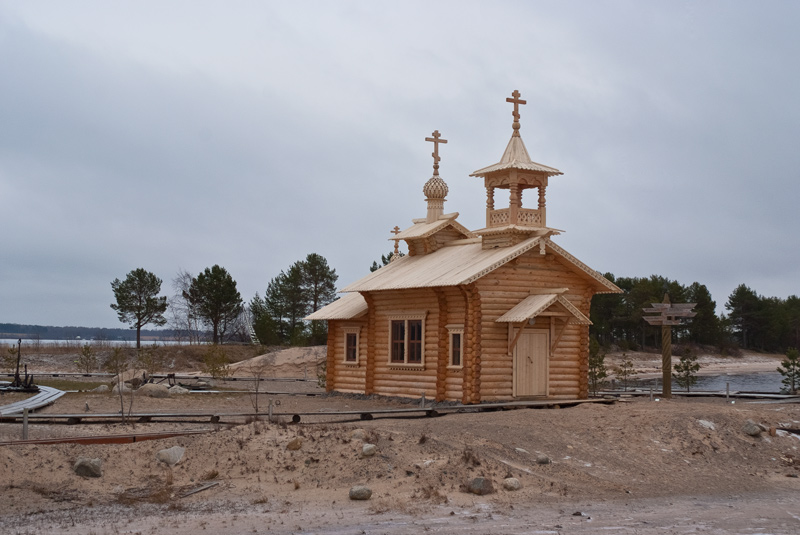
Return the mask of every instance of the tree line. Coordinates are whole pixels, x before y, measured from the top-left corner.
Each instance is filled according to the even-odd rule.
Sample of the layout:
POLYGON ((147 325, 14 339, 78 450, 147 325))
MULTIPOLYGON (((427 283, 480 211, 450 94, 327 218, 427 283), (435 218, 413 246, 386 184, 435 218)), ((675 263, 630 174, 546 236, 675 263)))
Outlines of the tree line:
POLYGON ((137 268, 128 273, 124 280, 115 279, 111 284, 115 302, 110 305, 117 313, 119 320, 136 330, 136 348, 141 348, 140 335, 143 327, 149 324, 160 326, 168 324, 165 314, 170 308, 172 325, 178 339, 191 342, 200 341, 205 329, 214 344, 237 338, 246 340, 246 330, 242 330, 244 319, 243 301, 236 287, 236 282, 226 270, 217 264, 194 276, 182 270, 173 281, 174 295, 170 300, 165 296, 160 296, 162 280, 143 268, 137 268))
POLYGON ((629 277, 616 277, 608 272, 605 277, 623 290, 623 294, 597 294, 592 301, 590 334, 602 345, 606 347, 614 345, 623 350, 660 347, 661 328, 647 324, 643 319, 643 309, 661 301, 667 292, 672 303, 695 303, 696 317, 684 321, 683 325, 674 327, 673 336, 678 343, 692 343, 717 347, 722 352, 731 352, 739 348, 769 352, 784 352, 791 347, 800 347, 800 298, 794 295, 785 299, 761 296, 744 284, 739 285, 731 294, 724 306, 727 313, 716 315, 716 303, 705 285, 695 282, 687 286, 659 275, 653 275, 647 278, 629 277))
MULTIPOLYGON (((322 321, 307 322, 303 318, 336 299, 336 272, 321 255, 312 252, 303 260, 296 261, 268 282, 263 297, 258 293, 245 305, 236 287, 236 282, 224 268, 216 265, 195 275, 180 270, 172 282, 173 297, 159 296, 162 280, 142 268, 131 271, 123 281, 116 279, 111 283, 116 302, 111 305, 121 320, 137 331, 137 347, 140 347, 140 331, 147 324, 162 326, 169 323, 177 339, 192 343, 208 339, 215 344, 230 341, 257 341, 264 345, 310 345, 325 344, 328 326, 322 321)), ((794 295, 785 299, 761 296, 743 283, 731 293, 724 306, 727 314, 717 315, 715 303, 706 285, 696 282, 686 285, 659 275, 647 277, 616 277, 610 272, 604 276, 623 290, 622 294, 597 294, 592 301, 590 335, 604 347, 616 346, 623 350, 660 347, 660 327, 648 325, 643 319, 643 309, 663 300, 665 292, 673 303, 696 303, 694 317, 674 328, 673 335, 677 343, 690 343, 716 347, 723 352, 735 352, 738 348, 768 352, 784 352, 793 347, 800 347, 800 298, 794 295)), ((388 264, 391 254, 380 258, 383 265, 388 264)), ((383 267, 375 261, 372 271, 383 267)))
POLYGON ((269 282, 263 298, 257 293, 249 303, 245 304, 238 291, 236 282, 225 268, 215 265, 195 275, 181 269, 172 281, 173 293, 171 297, 160 295, 163 282, 159 277, 143 268, 133 269, 123 280, 115 279, 111 284, 115 301, 109 306, 117 312, 119 320, 136 330, 136 347, 141 348, 141 332, 145 325, 163 326, 169 324, 177 340, 192 343, 210 341, 214 344, 229 342, 258 342, 264 345, 292 345, 325 344, 327 337, 327 324, 321 321, 305 322, 304 317, 335 300, 337 275, 322 255, 311 253, 304 260, 296 262, 269 282))

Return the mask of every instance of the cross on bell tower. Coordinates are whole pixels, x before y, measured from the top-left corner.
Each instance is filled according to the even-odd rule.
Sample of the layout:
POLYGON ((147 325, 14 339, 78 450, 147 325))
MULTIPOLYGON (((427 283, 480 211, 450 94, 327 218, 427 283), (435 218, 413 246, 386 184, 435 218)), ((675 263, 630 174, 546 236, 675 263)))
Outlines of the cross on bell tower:
POLYGON ((517 89, 505 101, 513 104, 512 136, 499 163, 477 170, 470 175, 484 178, 487 195, 486 212, 486 228, 475 232, 482 236, 484 249, 513 245, 532 236, 548 236, 557 231, 546 226, 546 216, 545 195, 549 177, 562 174, 559 170, 532 161, 528 153, 520 134, 520 110, 518 106, 527 104, 517 89), (534 188, 538 190, 537 207, 524 209, 522 201, 524 190, 534 188), (508 190, 508 208, 495 207, 495 191, 499 190, 508 190))
POLYGON ((519 104, 524 105, 528 103, 526 101, 519 98, 521 95, 518 90, 513 90, 511 98, 506 98, 506 102, 513 103, 514 105, 514 110, 512 114, 514 118, 512 125, 514 131, 512 135, 519 137, 520 121, 519 104))

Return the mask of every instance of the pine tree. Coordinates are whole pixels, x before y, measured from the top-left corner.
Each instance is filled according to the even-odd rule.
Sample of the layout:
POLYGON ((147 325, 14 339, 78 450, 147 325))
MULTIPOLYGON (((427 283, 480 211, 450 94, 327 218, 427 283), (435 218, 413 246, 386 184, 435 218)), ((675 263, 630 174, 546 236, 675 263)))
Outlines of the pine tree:
POLYGON ((798 393, 798 389, 800 389, 800 352, 795 348, 789 348, 786 353, 786 358, 776 370, 783 376, 782 383, 788 393, 793 395, 798 393))
POLYGON ((615 374, 622 384, 624 390, 626 391, 631 381, 637 374, 632 361, 624 352, 622 356, 623 359, 619 366, 615 370, 615 374))
POLYGON ((214 344, 218 344, 224 338, 229 326, 235 322, 241 312, 242 300, 236 286, 236 282, 226 270, 218 265, 215 265, 211 268, 207 268, 192 280, 188 294, 194 312, 212 331, 212 339, 214 344))
POLYGON ((588 371, 590 386, 593 395, 597 395, 600 386, 604 383, 604 379, 608 376, 608 371, 604 361, 606 356, 599 343, 594 337, 590 339, 588 371))
POLYGON ((166 296, 159 297, 162 281, 155 275, 141 268, 138 268, 128 273, 124 281, 116 279, 111 283, 116 302, 109 305, 117 312, 120 322, 131 324, 131 328, 136 329, 136 345, 137 349, 141 347, 140 340, 140 333, 143 326, 151 323, 160 326, 165 324, 166 320, 163 315, 167 308, 167 300, 166 296))
POLYGON ((263 299, 256 295, 250 304, 254 330, 261 343, 267 345, 280 344, 303 345, 307 343, 316 344, 323 344, 327 337, 327 327, 324 322, 316 321, 308 325, 302 318, 335 300, 337 274, 328 264, 326 259, 320 255, 313 253, 307 256, 305 260, 296 262, 269 282, 263 299))
POLYGON ((697 381, 697 373, 701 367, 697 361, 697 357, 691 350, 687 349, 684 355, 680 358, 679 362, 673 366, 675 373, 673 373, 673 377, 680 386, 686 388, 686 392, 690 392, 690 387, 694 385, 697 381))

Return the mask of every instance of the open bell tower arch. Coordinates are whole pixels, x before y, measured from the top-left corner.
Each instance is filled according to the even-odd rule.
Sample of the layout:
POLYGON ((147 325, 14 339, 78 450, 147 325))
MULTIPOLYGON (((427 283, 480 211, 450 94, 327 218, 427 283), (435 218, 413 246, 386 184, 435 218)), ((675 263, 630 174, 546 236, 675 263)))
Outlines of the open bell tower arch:
POLYGON ((559 170, 532 161, 520 134, 520 117, 519 106, 527 103, 515 89, 510 97, 505 100, 514 105, 513 113, 512 136, 499 163, 477 170, 469 176, 483 177, 487 195, 486 210, 486 228, 475 232, 484 237, 484 243, 487 248, 513 245, 532 236, 556 233, 546 225, 546 193, 549 177, 563 174, 559 170), (529 189, 536 189, 538 194, 535 208, 524 208, 523 203, 523 192, 529 189), (509 208, 495 208, 496 190, 508 190, 509 208))

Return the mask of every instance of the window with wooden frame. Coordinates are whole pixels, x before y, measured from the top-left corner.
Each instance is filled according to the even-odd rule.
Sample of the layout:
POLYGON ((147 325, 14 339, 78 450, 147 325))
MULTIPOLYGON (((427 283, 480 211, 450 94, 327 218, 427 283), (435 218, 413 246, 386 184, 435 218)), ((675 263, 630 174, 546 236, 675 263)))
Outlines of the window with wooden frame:
POLYGON ((408 314, 389 316, 389 361, 390 365, 420 367, 424 366, 424 333, 425 314, 408 314))
POLYGON ((343 348, 344 362, 347 364, 358 364, 359 360, 359 353, 360 331, 360 327, 350 327, 343 329, 344 338, 343 343, 343 348))
POLYGON ((447 327, 449 335, 449 352, 448 367, 455 368, 462 368, 463 351, 464 325, 448 325, 447 327))

